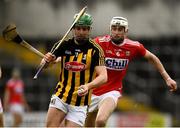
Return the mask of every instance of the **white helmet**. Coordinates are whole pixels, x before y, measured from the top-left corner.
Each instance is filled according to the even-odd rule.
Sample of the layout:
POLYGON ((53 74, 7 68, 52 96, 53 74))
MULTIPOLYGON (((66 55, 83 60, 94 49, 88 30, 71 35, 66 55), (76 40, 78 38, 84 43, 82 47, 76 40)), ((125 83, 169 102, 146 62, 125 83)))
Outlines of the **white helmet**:
POLYGON ((128 29, 128 20, 126 18, 117 16, 115 17, 113 17, 110 23, 110 29, 111 31, 111 26, 114 25, 124 26, 125 27, 125 31, 129 30, 128 29))

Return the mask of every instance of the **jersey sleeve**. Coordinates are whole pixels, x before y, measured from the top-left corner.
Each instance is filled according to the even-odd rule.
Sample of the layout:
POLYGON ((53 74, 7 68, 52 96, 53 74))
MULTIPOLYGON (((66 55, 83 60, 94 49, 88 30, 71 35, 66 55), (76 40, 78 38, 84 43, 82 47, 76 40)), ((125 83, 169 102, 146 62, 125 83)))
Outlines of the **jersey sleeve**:
POLYGON ((97 37, 93 39, 95 43, 99 44, 101 47, 102 49, 102 42, 98 39, 101 37, 97 37))
POLYGON ((95 65, 96 66, 104 66, 105 64, 105 56, 103 51, 100 45, 98 44, 96 44, 97 48, 95 51, 95 53, 93 57, 93 59, 95 62, 94 61, 95 65))
POLYGON ((98 37, 97 37, 93 39, 94 42, 99 44, 99 40, 98 37))
POLYGON ((96 60, 99 60, 95 62, 95 65, 98 66, 104 66, 105 64, 105 55, 100 42, 99 39, 99 37, 97 37, 92 40, 96 43, 97 47, 98 50, 96 52, 94 58, 96 58, 96 60))
POLYGON ((54 44, 54 46, 52 47, 52 49, 51 49, 51 53, 54 51, 54 54, 56 57, 62 56, 63 53, 62 52, 63 51, 63 44, 64 44, 64 42, 59 47, 57 50, 54 49, 57 47, 58 44, 60 43, 58 42, 54 44), (55 50, 55 51, 54 50, 55 50))
POLYGON ((138 50, 138 56, 141 57, 145 56, 146 52, 146 48, 142 45, 144 44, 139 43, 138 50))

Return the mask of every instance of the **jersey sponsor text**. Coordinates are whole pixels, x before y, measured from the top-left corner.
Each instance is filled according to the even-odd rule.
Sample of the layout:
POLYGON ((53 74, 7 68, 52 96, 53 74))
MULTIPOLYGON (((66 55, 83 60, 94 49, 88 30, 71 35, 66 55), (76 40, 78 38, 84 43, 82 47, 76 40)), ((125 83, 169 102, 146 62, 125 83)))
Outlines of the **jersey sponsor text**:
POLYGON ((124 70, 128 64, 129 60, 128 59, 124 59, 110 58, 106 57, 105 61, 107 69, 118 70, 124 70))

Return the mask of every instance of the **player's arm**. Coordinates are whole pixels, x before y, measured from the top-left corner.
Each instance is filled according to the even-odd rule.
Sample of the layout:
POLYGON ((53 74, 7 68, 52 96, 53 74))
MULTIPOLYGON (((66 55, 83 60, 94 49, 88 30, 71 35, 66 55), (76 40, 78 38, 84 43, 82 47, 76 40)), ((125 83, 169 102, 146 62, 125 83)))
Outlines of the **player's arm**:
POLYGON ((164 67, 158 57, 154 55, 154 54, 147 50, 146 51, 144 58, 146 58, 150 64, 151 62, 152 66, 153 64, 154 66, 159 72, 165 81, 168 87, 170 87, 170 91, 174 91, 177 90, 177 86, 176 81, 173 80, 166 71, 164 67))
POLYGON ((4 105, 4 110, 7 111, 8 111, 8 106, 10 105, 8 105, 10 97, 10 92, 8 88, 6 86, 4 97, 4 103, 3 101, 4 105))
POLYGON ((97 76, 93 81, 87 84, 88 90, 91 89, 95 88, 107 82, 107 71, 105 66, 96 66, 95 69, 97 76))
POLYGON ((105 66, 96 66, 95 69, 97 76, 94 80, 89 83, 85 84, 87 85, 82 85, 79 87, 80 93, 79 91, 78 95, 83 96, 87 94, 89 90, 97 87, 107 82, 107 77, 108 79, 107 75, 107 71, 105 66))

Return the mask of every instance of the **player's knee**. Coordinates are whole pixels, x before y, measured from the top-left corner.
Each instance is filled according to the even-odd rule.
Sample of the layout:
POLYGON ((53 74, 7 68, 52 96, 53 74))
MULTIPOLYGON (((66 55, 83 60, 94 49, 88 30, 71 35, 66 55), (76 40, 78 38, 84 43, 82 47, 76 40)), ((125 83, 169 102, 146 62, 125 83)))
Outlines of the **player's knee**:
POLYGON ((22 122, 23 120, 21 115, 19 114, 15 114, 14 117, 14 126, 19 126, 22 122))
POLYGON ((104 127, 106 124, 106 119, 104 117, 100 117, 96 119, 95 124, 97 127, 104 127))
POLYGON ((21 117, 17 119, 17 121, 19 124, 22 123, 22 117, 21 117))

